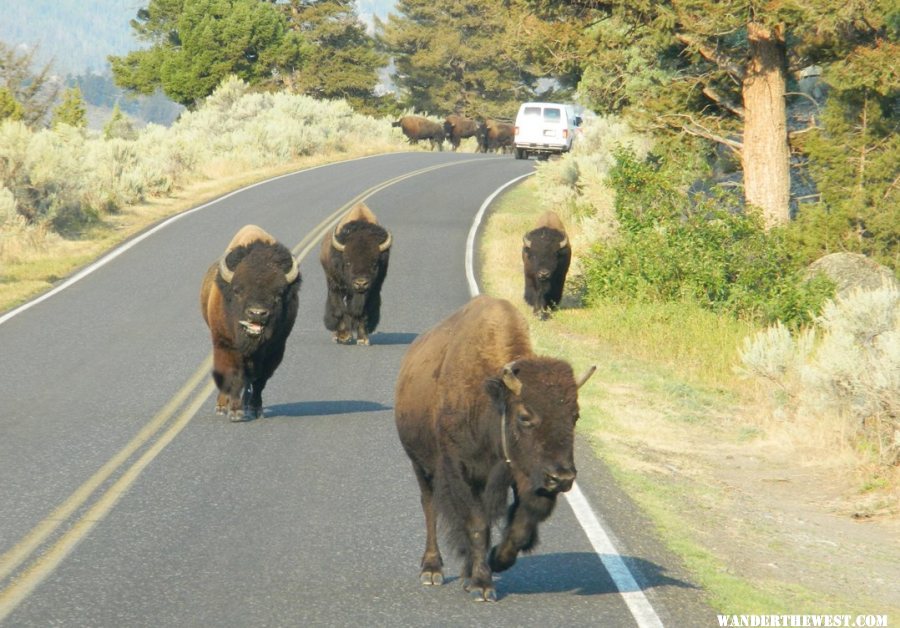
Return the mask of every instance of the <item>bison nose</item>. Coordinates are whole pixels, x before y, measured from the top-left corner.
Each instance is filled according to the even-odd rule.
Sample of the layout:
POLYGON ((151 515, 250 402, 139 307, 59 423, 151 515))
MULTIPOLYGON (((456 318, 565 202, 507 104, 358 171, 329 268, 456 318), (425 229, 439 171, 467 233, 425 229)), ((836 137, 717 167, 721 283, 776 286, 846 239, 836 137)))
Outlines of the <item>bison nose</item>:
POLYGON ((557 468, 550 470, 545 470, 544 479, 544 486, 545 490, 555 492, 566 492, 570 490, 576 477, 576 470, 573 468, 557 468))
POLYGON ((269 314, 269 310, 265 308, 251 307, 247 309, 247 315, 257 321, 264 321, 268 318, 269 314))
POLYGON ((538 279, 541 281, 548 281, 551 275, 550 271, 545 269, 541 269, 537 274, 538 279))
POLYGON ((353 285, 354 289, 358 291, 364 291, 368 288, 369 284, 369 280, 365 278, 358 278, 353 280, 353 285))

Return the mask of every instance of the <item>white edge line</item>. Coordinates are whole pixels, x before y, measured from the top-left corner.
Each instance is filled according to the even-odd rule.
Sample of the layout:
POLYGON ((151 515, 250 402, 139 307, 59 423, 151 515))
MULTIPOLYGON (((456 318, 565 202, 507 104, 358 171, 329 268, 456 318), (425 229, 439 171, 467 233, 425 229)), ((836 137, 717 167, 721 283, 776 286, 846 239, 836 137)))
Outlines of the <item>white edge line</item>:
POLYGON ((276 176, 242 187, 201 205, 182 212, 167 219, 116 248, 95 262, 82 269, 50 290, 0 316, 0 326, 15 316, 50 298, 101 268, 141 242, 174 222, 195 212, 199 211, 252 188, 284 178, 304 173, 340 163, 344 163, 377 157, 382 155, 370 155, 362 157, 310 167, 276 176))
POLYGON ((482 221, 484 215, 487 209, 494 199, 508 187, 529 176, 533 176, 534 172, 530 172, 515 178, 507 182, 492 193, 484 202, 475 216, 467 237, 465 255, 465 265, 466 275, 469 287, 470 296, 477 296, 480 292, 474 273, 474 244, 478 229, 482 221))
MULTIPOLYGON (((646 597, 622 558, 608 531, 603 527, 599 516, 595 513, 576 482, 570 491, 564 494, 579 523, 629 609, 639 628, 663 628, 663 623, 646 597)), ((489 206, 500 193, 508 187, 533 173, 529 173, 512 180, 500 187, 487 198, 474 218, 466 241, 465 263, 467 280, 471 297, 479 296, 480 292, 474 273, 474 244, 477 231, 489 206)))

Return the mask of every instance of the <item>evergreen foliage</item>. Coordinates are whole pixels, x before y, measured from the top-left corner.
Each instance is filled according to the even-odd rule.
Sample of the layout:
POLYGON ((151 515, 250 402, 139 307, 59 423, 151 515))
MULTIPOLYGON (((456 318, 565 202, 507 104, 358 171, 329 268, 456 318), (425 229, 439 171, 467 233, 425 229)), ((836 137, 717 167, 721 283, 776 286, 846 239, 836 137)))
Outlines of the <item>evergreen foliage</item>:
POLYGON ((533 96, 537 77, 529 71, 524 54, 515 44, 512 29, 516 26, 518 14, 514 7, 500 0, 463 0, 459 1, 433 0, 399 0, 386 22, 376 21, 376 30, 383 49, 392 56, 396 70, 392 75, 393 82, 399 87, 402 105, 416 110, 441 115, 457 112, 474 117, 514 117, 519 103, 533 96))
POLYGON ((63 95, 63 100, 54 110, 51 125, 54 128, 62 123, 76 128, 85 128, 87 124, 86 106, 79 88, 74 87, 66 90, 63 95))
POLYGON ((297 38, 286 36, 287 28, 285 18, 274 5, 256 0, 150 0, 148 7, 140 10, 132 25, 140 39, 152 43, 149 49, 134 51, 122 57, 110 56, 113 74, 118 85, 149 96, 159 87, 174 101, 189 107, 211 93, 226 76, 233 74, 250 83, 259 83, 269 79, 277 61, 283 63, 292 62, 300 53, 297 38))
POLYGON ((289 27, 300 39, 302 51, 298 58, 303 61, 294 64, 280 63, 284 70, 282 81, 293 92, 320 98, 344 98, 358 110, 372 110, 372 96, 378 80, 378 70, 387 64, 387 58, 375 49, 375 40, 367 34, 364 25, 359 21, 353 0, 291 0, 283 6, 289 27))
POLYGON ((9 119, 14 121, 21 120, 24 116, 24 109, 20 103, 16 100, 11 90, 6 87, 0 87, 0 121, 9 119))
POLYGON ((0 41, 0 89, 6 89, 11 95, 13 100, 21 107, 21 111, 16 107, 10 104, 9 99, 5 99, 7 109, 28 125, 36 125, 45 120, 51 109, 56 98, 59 87, 51 78, 51 67, 49 63, 37 70, 33 69, 37 48, 32 49, 28 52, 21 53, 0 41))

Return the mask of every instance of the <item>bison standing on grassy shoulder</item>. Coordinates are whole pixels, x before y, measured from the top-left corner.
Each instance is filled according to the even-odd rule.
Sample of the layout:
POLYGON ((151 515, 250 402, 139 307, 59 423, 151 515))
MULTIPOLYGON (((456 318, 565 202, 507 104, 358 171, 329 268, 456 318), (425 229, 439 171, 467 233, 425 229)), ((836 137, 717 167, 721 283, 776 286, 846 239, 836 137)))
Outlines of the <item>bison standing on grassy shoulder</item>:
POLYGON ((334 341, 343 344, 351 343, 355 332, 358 345, 369 345, 368 335, 374 331, 380 321, 381 289, 387 272, 392 238, 389 232, 377 222, 375 215, 364 203, 358 203, 323 240, 320 253, 320 261, 325 273, 328 291, 324 320, 327 329, 334 332, 334 341))
POLYGON ((430 141, 432 149, 442 150, 445 137, 444 129, 442 125, 426 118, 422 116, 414 115, 407 115, 392 123, 392 127, 399 127, 403 133, 408 139, 409 143, 415 145, 418 141, 427 139, 430 141))
POLYGON ((592 373, 592 369, 577 383, 569 363, 533 354, 526 320, 508 301, 480 295, 414 341, 401 364, 395 395, 395 418, 400 440, 411 461, 419 485, 426 526, 426 546, 421 562, 420 581, 425 585, 443 584, 442 560, 436 533, 438 513, 447 526, 448 538, 464 558, 462 576, 465 589, 478 601, 497 600, 491 573, 506 570, 515 563, 519 552, 532 550, 538 543, 538 524, 552 514, 558 494, 570 490, 576 475, 573 453, 574 429, 578 414, 577 390, 592 373), (491 525, 506 513, 506 524, 501 542, 491 549, 491 525), (506 505, 512 488, 512 505, 506 505))
POLYGON ((570 265, 572 251, 563 223, 555 212, 547 211, 539 219, 536 228, 524 235, 522 255, 524 268, 524 300, 533 307, 533 312, 541 318, 546 319, 551 311, 557 307, 562 297, 566 276, 570 265))
POLYGON ((238 231, 220 259, 210 266, 202 282, 200 300, 202 314, 211 332, 213 347, 213 377, 219 391, 216 406, 217 414, 227 414, 232 421, 257 418, 262 415, 262 390, 282 360, 286 341, 293 327, 298 309, 298 294, 301 278, 296 260, 288 249, 259 227, 249 224, 238 231))

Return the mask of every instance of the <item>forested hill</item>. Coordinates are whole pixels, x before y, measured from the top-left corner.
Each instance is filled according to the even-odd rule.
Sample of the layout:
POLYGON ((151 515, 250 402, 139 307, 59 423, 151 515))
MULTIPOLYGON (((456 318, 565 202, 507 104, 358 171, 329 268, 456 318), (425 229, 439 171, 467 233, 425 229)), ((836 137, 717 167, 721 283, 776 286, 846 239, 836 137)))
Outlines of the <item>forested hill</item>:
POLYGON ((0 21, 0 40, 10 45, 40 46, 36 61, 42 64, 52 60, 54 69, 59 74, 80 74, 92 71, 104 71, 107 65, 107 56, 111 54, 123 54, 141 45, 133 36, 129 22, 137 13, 138 9, 146 4, 146 0, 30 0, 26 2, 14 2, 10 0, 1 0, 3 17, 0 21))
MULTIPOLYGON (((78 75, 107 69, 107 55, 122 55, 131 50, 142 47, 142 43, 134 38, 130 23, 140 8, 148 6, 149 0, 30 0, 26 1, 0 0, 0 40, 10 45, 40 46, 37 62, 42 64, 52 60, 56 73, 78 75)), ((371 23, 373 13, 384 18, 393 5, 393 0, 357 0, 358 13, 365 22, 371 23)))

